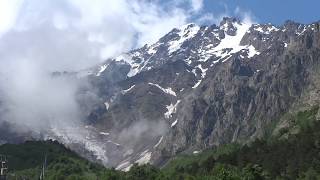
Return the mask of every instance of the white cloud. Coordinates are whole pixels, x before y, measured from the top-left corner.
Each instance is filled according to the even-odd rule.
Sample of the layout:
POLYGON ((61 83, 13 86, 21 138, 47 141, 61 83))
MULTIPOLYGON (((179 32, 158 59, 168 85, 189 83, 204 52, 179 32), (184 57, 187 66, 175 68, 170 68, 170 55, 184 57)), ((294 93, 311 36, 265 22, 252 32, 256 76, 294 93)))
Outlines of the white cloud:
POLYGON ((163 1, 137 0, 116 0, 112 1, 96 0, 0 0, 0 95, 5 96, 0 98, 7 107, 13 111, 7 119, 13 119, 17 122, 34 122, 50 116, 60 119, 65 119, 61 116, 78 117, 76 101, 73 96, 77 88, 77 84, 70 83, 66 80, 57 81, 52 79, 49 74, 53 71, 74 71, 90 67, 118 54, 142 46, 147 43, 153 43, 172 29, 183 25, 196 16, 199 23, 217 21, 221 17, 208 14, 202 14, 203 0, 181 0, 169 1, 165 4, 159 4, 163 1), (63 108, 73 113, 69 115, 63 108), (63 109, 55 108, 57 106, 63 109), (68 107, 63 106, 65 103, 68 107))
POLYGON ((72 71, 90 67, 99 63, 107 58, 157 40, 173 28, 186 24, 190 16, 190 10, 177 5, 159 4, 160 1, 138 0, 119 0, 113 1, 95 0, 12 0, 8 1, 0 0, 0 78, 0 100, 3 108, 7 109, 8 114, 1 114, 7 121, 14 122, 21 126, 28 125, 37 129, 50 124, 53 120, 59 122, 66 119, 75 120, 81 119, 75 97, 78 84, 72 83, 67 79, 52 79, 50 72, 55 71, 72 71))
POLYGON ((187 10, 175 6, 168 8, 156 1, 153 2, 144 0, 120 0, 114 1, 92 0, 24 0, 14 1, 1 1, 0 16, 7 20, 0 22, 0 33, 8 32, 2 36, 2 46, 0 50, 7 53, 0 54, 0 58, 12 56, 28 57, 34 61, 42 61, 44 64, 51 63, 51 69, 61 70, 61 68, 68 70, 75 70, 89 67, 98 63, 108 58, 148 43, 153 43, 173 28, 185 24, 188 18, 187 10), (13 48, 9 54, 7 50, 13 48), (16 45, 21 48, 15 48, 16 45))
POLYGON ((203 0, 191 0, 191 4, 194 12, 195 11, 196 12, 202 9, 203 7, 203 0))
MULTIPOLYGON (((38 37, 42 35, 41 31, 63 31, 72 29, 74 34, 79 34, 79 38, 90 39, 90 44, 95 43, 99 51, 94 58, 96 60, 86 60, 89 61, 94 61, 90 64, 96 64, 98 60, 105 59, 116 55, 120 53, 143 45, 147 43, 153 43, 173 28, 186 24, 193 14, 199 12, 203 7, 203 0, 179 0, 166 2, 143 0, 119 0, 115 1, 95 0, 27 0, 0 0, 0 9, 0 35, 6 32, 14 27, 14 31, 28 31, 38 27, 39 31, 38 37), (53 24, 52 28, 49 24, 53 24), (184 5, 189 3, 189 6, 184 5)), ((65 49, 65 47, 60 48, 65 49)))
POLYGON ((237 6, 234 11, 234 14, 239 17, 245 22, 257 23, 256 18, 252 12, 247 10, 244 10, 238 6, 237 6))
POLYGON ((217 16, 214 15, 210 13, 207 13, 201 16, 197 19, 196 20, 197 23, 200 24, 210 24, 208 25, 215 24, 219 24, 223 18, 223 17, 227 17, 229 15, 225 14, 221 14, 217 16))
POLYGON ((15 22, 20 8, 23 1, 21 0, 1 0, 0 3, 0 36, 10 30, 12 26, 13 26, 15 22))
POLYGON ((133 27, 137 30, 138 34, 138 40, 137 45, 140 46, 144 45, 146 43, 152 43, 158 40, 159 38, 167 33, 175 27, 183 26, 187 21, 188 17, 183 9, 176 8, 171 10, 167 12, 163 9, 159 8, 157 4, 147 3, 140 4, 138 0, 132 3, 134 12, 129 20, 132 22, 133 27))

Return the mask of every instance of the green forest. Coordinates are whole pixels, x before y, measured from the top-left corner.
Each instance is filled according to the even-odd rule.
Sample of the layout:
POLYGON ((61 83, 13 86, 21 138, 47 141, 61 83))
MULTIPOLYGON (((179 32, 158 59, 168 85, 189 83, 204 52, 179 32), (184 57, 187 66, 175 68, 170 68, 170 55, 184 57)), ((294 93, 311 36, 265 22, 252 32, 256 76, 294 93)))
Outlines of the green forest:
POLYGON ((276 135, 256 140, 250 143, 244 145, 236 144, 227 144, 215 149, 205 151, 195 155, 180 155, 168 162, 166 166, 160 169, 151 165, 133 166, 129 172, 123 172, 112 169, 107 169, 100 165, 88 161, 55 141, 29 141, 18 145, 8 144, 0 146, 0 154, 5 154, 8 156, 9 168, 9 179, 39 179, 43 161, 45 156, 47 156, 47 163, 45 179, 52 180, 58 180, 62 179, 71 180, 94 180, 98 179, 115 180, 158 180, 162 179, 195 180, 208 180, 223 179, 228 180, 281 179, 303 179, 312 180, 320 179, 320 122, 316 120, 316 114, 319 108, 314 107, 309 110, 299 112, 293 117, 300 130, 293 133, 287 128, 282 130, 276 135))

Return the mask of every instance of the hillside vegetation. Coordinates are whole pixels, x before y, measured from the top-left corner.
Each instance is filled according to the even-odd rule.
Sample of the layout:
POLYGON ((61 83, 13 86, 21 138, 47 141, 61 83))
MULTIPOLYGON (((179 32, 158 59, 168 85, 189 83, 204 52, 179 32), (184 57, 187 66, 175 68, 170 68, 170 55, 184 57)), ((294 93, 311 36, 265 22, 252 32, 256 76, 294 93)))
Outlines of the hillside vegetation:
POLYGON ((97 164, 87 161, 55 141, 48 141, 40 142, 30 141, 17 145, 7 144, 0 146, 0 154, 6 154, 8 157, 10 170, 9 179, 38 179, 44 158, 47 154, 47 164, 46 179, 58 180, 59 179, 104 179, 143 180, 148 179, 152 180, 169 179, 240 179, 313 179, 320 179, 320 122, 316 120, 316 115, 318 111, 319 107, 314 107, 309 110, 298 112, 294 117, 297 126, 299 126, 299 131, 291 134, 289 129, 282 129, 277 135, 270 138, 256 140, 247 145, 231 144, 225 145, 213 150, 208 150, 196 155, 188 155, 178 156, 161 169, 148 165, 139 166, 134 165, 129 172, 123 172, 112 169, 107 169, 97 164))

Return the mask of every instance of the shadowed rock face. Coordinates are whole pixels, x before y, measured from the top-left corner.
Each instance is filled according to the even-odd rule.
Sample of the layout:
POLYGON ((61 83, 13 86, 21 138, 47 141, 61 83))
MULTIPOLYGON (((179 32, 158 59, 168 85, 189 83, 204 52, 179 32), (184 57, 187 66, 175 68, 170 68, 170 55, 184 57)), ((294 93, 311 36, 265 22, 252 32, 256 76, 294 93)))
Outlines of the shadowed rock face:
POLYGON ((319 79, 320 43, 319 23, 305 25, 287 21, 282 27, 276 27, 270 24, 253 24, 242 22, 233 18, 224 18, 220 25, 204 26, 200 27, 190 24, 171 31, 154 44, 145 46, 121 55, 115 59, 111 59, 91 70, 91 75, 81 78, 87 78, 91 84, 90 88, 83 88, 79 96, 79 101, 83 108, 83 112, 87 115, 87 123, 93 128, 95 133, 104 133, 95 136, 100 142, 110 159, 106 164, 110 166, 118 166, 118 169, 125 169, 135 162, 142 163, 150 162, 160 165, 173 156, 179 153, 189 153, 231 142, 246 142, 252 139, 266 135, 272 130, 271 125, 276 123, 283 114, 302 103, 313 104, 318 102, 318 93, 320 89, 319 79))

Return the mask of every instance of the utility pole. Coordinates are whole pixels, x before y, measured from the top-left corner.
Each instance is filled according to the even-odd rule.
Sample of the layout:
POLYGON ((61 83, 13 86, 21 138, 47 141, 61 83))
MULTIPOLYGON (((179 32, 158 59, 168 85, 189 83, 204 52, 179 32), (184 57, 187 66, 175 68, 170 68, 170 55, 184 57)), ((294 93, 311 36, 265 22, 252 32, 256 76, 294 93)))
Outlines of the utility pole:
POLYGON ((40 180, 44 180, 45 178, 45 171, 47 164, 47 155, 45 155, 44 162, 42 166, 42 168, 41 173, 39 178, 40 180))
POLYGON ((1 162, 0 167, 1 165, 0 170, 0 180, 7 180, 7 176, 8 168, 7 160, 6 156, 2 155, 0 155, 0 162, 1 160, 0 164, 1 162))

